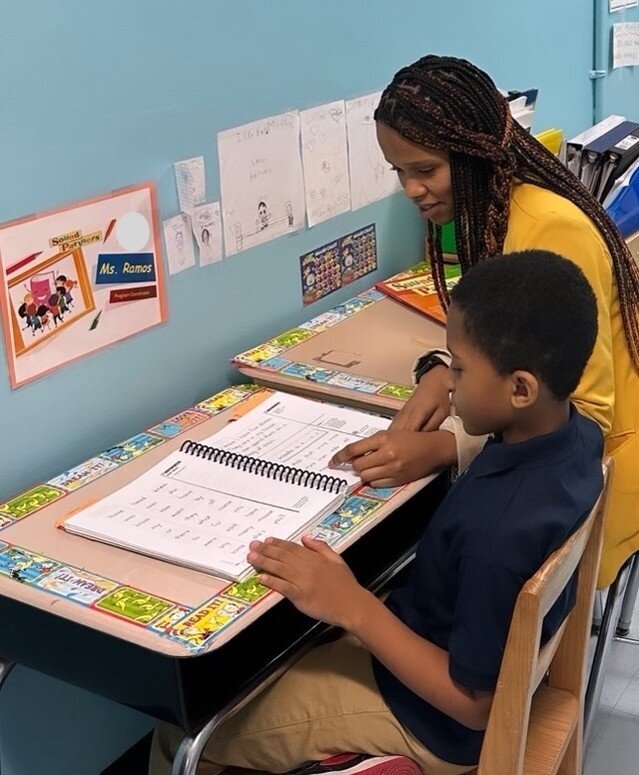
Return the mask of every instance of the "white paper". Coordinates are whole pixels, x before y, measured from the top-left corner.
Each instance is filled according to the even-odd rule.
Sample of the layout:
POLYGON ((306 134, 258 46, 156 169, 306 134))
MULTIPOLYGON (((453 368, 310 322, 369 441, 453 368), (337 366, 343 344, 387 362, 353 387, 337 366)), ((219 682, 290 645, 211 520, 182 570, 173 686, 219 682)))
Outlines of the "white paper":
POLYGON ((635 7, 639 4, 639 0, 609 0, 609 12, 612 13, 625 10, 629 8, 635 7))
POLYGON ((244 416, 207 438, 203 443, 214 447, 319 473, 345 479, 350 488, 362 481, 349 467, 343 470, 327 468, 330 458, 346 445, 370 436, 377 431, 387 429, 391 420, 360 411, 287 394, 276 392, 244 416))
POLYGON ((191 216, 194 206, 205 202, 206 198, 204 157, 200 156, 174 163, 174 168, 180 211, 191 216))
POLYGON ((613 68, 639 65, 639 22, 627 22, 612 24, 613 32, 613 68))
POLYGON ((303 168, 308 224, 311 227, 332 217, 350 210, 350 183, 349 178, 345 104, 342 100, 300 112, 303 168))
MULTIPOLYGON (((293 538, 331 512, 341 503, 344 483, 334 482, 331 488, 309 486, 310 479, 297 478, 297 483, 251 472, 251 465, 224 465, 229 456, 203 455, 174 452, 136 480, 67 520, 66 529, 188 566, 235 576, 244 575, 249 569, 246 560, 249 542, 269 536, 293 538)), ((388 427, 391 420, 363 412, 277 392, 242 417, 199 443, 210 447, 344 480, 351 490, 361 479, 351 470, 328 469, 327 463, 335 452, 347 444, 367 437, 388 427)))
POLYGON ((225 251, 228 256, 303 228, 305 212, 303 179, 299 143, 299 111, 292 111, 218 133, 218 145, 225 251))
POLYGON ((182 452, 175 452, 134 481, 75 515, 65 523, 65 529, 175 563, 233 578, 243 576, 252 569, 246 560, 250 542, 272 536, 285 539, 293 538, 331 512, 341 501, 340 494, 249 473, 243 470, 182 452))
POLYGON ((193 211, 192 222, 193 233, 199 248, 199 260, 200 266, 208 265, 219 261, 222 257, 222 231, 220 207, 219 201, 196 206, 193 211))
POLYGON ((375 122, 373 115, 381 96, 381 91, 346 102, 348 143, 352 210, 358 209, 383 198, 400 190, 400 185, 396 174, 385 159, 377 142, 375 122))
POLYGON ((169 272, 172 275, 191 267, 195 265, 195 259, 189 219, 187 215, 181 214, 163 222, 163 227, 166 247, 169 272))

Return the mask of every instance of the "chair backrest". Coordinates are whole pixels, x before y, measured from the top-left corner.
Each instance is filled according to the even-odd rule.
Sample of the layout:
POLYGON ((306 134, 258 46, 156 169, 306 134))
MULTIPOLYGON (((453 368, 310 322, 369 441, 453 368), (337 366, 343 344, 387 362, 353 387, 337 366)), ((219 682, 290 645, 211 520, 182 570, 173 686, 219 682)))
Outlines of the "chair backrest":
POLYGON ((576 719, 568 733, 573 738, 563 742, 563 752, 571 743, 578 747, 577 755, 580 760, 587 645, 590 632, 595 587, 601 552, 604 522, 613 462, 607 459, 604 463, 604 485, 600 497, 583 525, 556 551, 552 554, 540 569, 523 587, 518 597, 511 624, 478 767, 478 775, 522 775, 529 734, 529 722, 533 697, 542 680, 548 674, 547 686, 560 690, 557 694, 568 693, 574 697, 573 708, 576 719), (580 568, 575 606, 553 637, 540 649, 540 643, 543 619, 569 581, 576 568, 580 568))

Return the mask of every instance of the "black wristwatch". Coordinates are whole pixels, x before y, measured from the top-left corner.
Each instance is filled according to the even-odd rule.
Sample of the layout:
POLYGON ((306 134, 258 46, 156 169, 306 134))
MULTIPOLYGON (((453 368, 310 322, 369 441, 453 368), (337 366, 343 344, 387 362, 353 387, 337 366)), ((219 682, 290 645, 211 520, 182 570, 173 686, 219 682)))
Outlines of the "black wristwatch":
POLYGON ((447 363, 436 353, 430 353, 420 358, 414 370, 414 376, 415 384, 418 384, 421 378, 429 371, 435 367, 441 365, 447 367, 447 363))

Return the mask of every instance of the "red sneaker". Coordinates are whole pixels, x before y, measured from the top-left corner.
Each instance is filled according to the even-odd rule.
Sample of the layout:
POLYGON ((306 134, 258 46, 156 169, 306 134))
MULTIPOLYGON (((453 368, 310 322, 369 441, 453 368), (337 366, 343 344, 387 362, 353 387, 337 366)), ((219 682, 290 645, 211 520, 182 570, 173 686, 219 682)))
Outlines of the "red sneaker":
POLYGON ((334 756, 318 762, 313 762, 294 771, 291 775, 353 775, 361 773, 367 775, 422 775, 422 770, 413 760, 405 756, 395 755, 375 757, 364 754, 347 753, 334 756))

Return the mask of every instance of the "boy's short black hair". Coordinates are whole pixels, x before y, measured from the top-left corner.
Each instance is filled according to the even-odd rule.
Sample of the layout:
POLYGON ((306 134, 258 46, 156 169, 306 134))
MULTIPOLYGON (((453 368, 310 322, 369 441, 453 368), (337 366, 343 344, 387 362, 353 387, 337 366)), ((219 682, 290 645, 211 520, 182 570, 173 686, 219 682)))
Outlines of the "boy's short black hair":
POLYGON ((593 349, 597 334, 597 310, 595 296, 583 272, 572 262, 552 252, 540 250, 529 250, 490 258, 469 269, 451 292, 451 302, 462 313, 464 329, 472 341, 488 358, 499 373, 508 374, 520 369, 531 372, 544 383, 558 400, 566 400, 576 388, 593 349))

